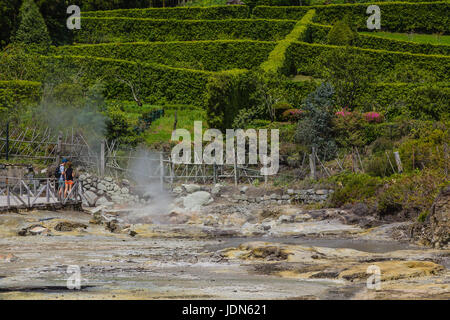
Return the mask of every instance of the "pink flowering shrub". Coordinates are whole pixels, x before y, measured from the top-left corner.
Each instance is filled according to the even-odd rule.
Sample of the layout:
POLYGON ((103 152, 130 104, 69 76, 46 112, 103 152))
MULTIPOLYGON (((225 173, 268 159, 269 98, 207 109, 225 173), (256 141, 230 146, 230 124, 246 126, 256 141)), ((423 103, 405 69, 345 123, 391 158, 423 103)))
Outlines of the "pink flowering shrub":
POLYGON ((299 120, 300 120, 304 113, 304 111, 299 109, 288 109, 282 113, 282 119, 286 121, 295 122, 299 120))
POLYGON ((366 112, 368 113, 364 113, 363 115, 366 121, 370 123, 381 123, 383 120, 383 116, 380 114, 376 112, 366 112))
POLYGON ((353 115, 353 113, 349 111, 346 110, 346 108, 343 108, 342 110, 335 113, 336 116, 341 117, 345 117, 353 115))

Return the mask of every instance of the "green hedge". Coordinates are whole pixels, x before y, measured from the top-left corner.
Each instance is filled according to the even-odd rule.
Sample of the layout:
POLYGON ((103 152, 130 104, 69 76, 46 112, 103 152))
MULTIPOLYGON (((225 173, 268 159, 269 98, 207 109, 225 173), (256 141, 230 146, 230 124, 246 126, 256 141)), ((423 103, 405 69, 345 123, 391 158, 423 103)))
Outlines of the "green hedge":
POLYGON ((261 69, 265 72, 269 74, 276 73, 280 72, 284 74, 288 74, 291 70, 292 62, 288 58, 286 54, 287 51, 292 42, 299 40, 304 40, 303 38, 305 35, 309 24, 312 20, 315 14, 315 10, 309 10, 301 20, 297 22, 292 31, 288 34, 284 40, 280 41, 274 49, 270 54, 268 60, 261 65, 261 69))
POLYGON ((91 11, 82 13, 82 17, 119 17, 142 18, 162 19, 193 20, 197 20, 240 19, 244 19, 249 17, 250 12, 248 6, 240 6, 228 5, 226 6, 196 7, 181 7, 159 8, 133 9, 124 9, 101 11, 91 11))
POLYGON ((42 84, 40 82, 19 80, 13 80, 9 81, 0 81, 0 90, 8 90, 13 93, 15 100, 22 102, 37 102, 40 98, 42 93, 41 88, 42 84))
MULTIPOLYGON (((442 2, 410 3, 400 2, 374 2, 381 8, 381 29, 387 31, 404 32, 413 30, 417 32, 443 32, 448 33, 450 29, 450 20, 448 12, 450 12, 450 2, 442 2)), ((309 6, 302 6, 292 7, 280 6, 276 7, 270 6, 261 6, 255 7, 252 14, 255 18, 278 19, 290 19, 299 20, 309 9, 316 9, 316 13, 315 22, 330 25, 335 21, 340 20, 347 16, 351 18, 351 22, 355 24, 359 30, 367 30, 366 22, 369 16, 366 12, 368 4, 339 4, 337 5, 309 6)))
POLYGON ((257 67, 266 60, 270 52, 275 46, 275 42, 269 42, 246 40, 223 40, 219 41, 194 41, 160 42, 122 43, 88 45, 66 46, 56 48, 56 54, 86 56, 93 56, 138 61, 153 62, 176 67, 214 71, 218 71, 232 69, 249 69, 257 67))
MULTIPOLYGON (((445 81, 449 79, 450 60, 450 56, 414 54, 408 53, 369 49, 353 48, 354 52, 367 57, 367 63, 373 75, 381 79, 398 64, 407 65, 432 72, 440 81, 445 81)), ((340 50, 340 47, 330 45, 303 43, 305 42, 295 42, 288 48, 288 54, 293 62, 295 67, 300 74, 322 77, 320 66, 316 63, 315 58, 327 51, 340 50)))
MULTIPOLYGON (((358 34, 358 37, 352 42, 352 46, 371 49, 375 49, 393 51, 406 52, 422 54, 450 55, 450 45, 443 45, 427 44, 391 39, 375 35, 358 34)), ((315 24, 310 24, 307 33, 307 42, 327 44, 327 34, 331 28, 330 26, 315 24)))
POLYGON ((108 99, 125 100, 132 100, 131 89, 127 84, 122 82, 124 80, 140 87, 141 97, 146 103, 176 103, 200 105, 204 102, 203 98, 204 90, 209 77, 214 74, 211 72, 169 67, 153 63, 139 63, 123 60, 104 58, 73 56, 50 56, 48 57, 42 57, 47 66, 56 70, 73 67, 76 70, 80 70, 79 75, 81 78, 81 82, 87 85, 91 85, 99 81, 103 82, 105 97, 108 99))
POLYGON ((82 28, 75 31, 75 41, 82 43, 127 42, 150 41, 171 41, 232 39, 275 40, 279 40, 285 37, 291 30, 297 21, 289 20, 242 19, 226 20, 163 20, 143 19, 121 18, 82 18, 82 28))

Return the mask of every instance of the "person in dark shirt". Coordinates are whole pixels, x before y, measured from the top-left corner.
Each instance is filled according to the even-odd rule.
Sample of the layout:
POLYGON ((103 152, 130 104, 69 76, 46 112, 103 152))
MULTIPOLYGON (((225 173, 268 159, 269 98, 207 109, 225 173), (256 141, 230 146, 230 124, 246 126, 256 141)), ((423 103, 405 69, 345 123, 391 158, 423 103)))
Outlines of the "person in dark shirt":
POLYGON ((72 164, 70 161, 66 163, 65 169, 65 192, 64 197, 66 198, 68 194, 72 191, 73 184, 74 182, 74 177, 73 179, 74 173, 72 164))

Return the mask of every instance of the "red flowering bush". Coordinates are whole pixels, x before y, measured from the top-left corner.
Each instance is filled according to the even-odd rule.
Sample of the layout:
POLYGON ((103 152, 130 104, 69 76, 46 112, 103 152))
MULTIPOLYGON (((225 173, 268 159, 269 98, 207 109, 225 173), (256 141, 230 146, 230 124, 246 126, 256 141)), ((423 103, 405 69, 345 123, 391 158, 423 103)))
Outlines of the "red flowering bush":
POLYGON ((304 111, 299 109, 288 109, 282 113, 282 119, 286 121, 293 122, 299 121, 303 115, 304 113, 304 111))
POLYGON ((376 112, 366 112, 368 113, 364 113, 363 115, 366 121, 370 123, 381 123, 383 120, 383 116, 380 114, 376 112))
POLYGON ((349 111, 346 110, 346 108, 343 108, 342 110, 335 113, 336 116, 341 117, 352 116, 353 113, 349 111))

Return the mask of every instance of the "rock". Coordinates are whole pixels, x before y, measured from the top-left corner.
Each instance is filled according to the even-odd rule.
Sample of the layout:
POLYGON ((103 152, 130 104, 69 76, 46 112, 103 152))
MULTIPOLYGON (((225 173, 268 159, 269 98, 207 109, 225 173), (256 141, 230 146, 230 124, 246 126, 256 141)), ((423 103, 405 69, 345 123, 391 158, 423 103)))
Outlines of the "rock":
POLYGON ((63 221, 56 224, 57 225, 53 228, 57 231, 67 232, 68 231, 72 231, 75 229, 81 228, 86 229, 87 227, 87 225, 80 223, 65 221, 63 221))
POLYGON ((9 253, 5 255, 0 255, 0 262, 14 262, 18 260, 18 259, 19 258, 14 255, 10 253, 9 253))
POLYGON ((125 179, 121 179, 123 180, 121 182, 123 186, 129 187, 130 185, 130 184, 129 180, 125 179))
POLYGON ((89 206, 94 206, 96 202, 97 198, 97 196, 93 191, 89 190, 84 193, 84 196, 89 206))
POLYGON ((196 192, 200 190, 200 186, 195 184, 184 184, 182 185, 184 189, 185 189, 187 193, 192 193, 196 192))
POLYGON ((96 206, 102 206, 106 207, 114 205, 114 203, 109 201, 107 198, 103 197, 99 197, 96 201, 96 206))
POLYGON ((292 189, 288 189, 287 191, 288 195, 293 195, 294 194, 294 190, 292 189))
POLYGON ((105 227, 107 230, 113 233, 119 233, 123 229, 120 225, 118 221, 119 220, 114 219, 113 220, 106 222, 105 227))
POLYGON ((247 193, 245 192, 250 188, 247 186, 242 186, 240 189, 240 193, 243 194, 247 193))
POLYGON ((294 218, 296 218, 292 215, 282 215, 278 218, 278 222, 283 223, 289 223, 294 222, 294 218))
POLYGON ((328 194, 328 190, 324 189, 318 189, 320 190, 317 190, 316 189, 315 194, 320 195, 326 195, 328 194))
POLYGON ((128 194, 129 193, 129 189, 125 187, 121 189, 121 193, 124 194, 128 194))
POLYGON ((412 238, 425 244, 433 246, 437 248, 443 248, 448 246, 450 239, 450 186, 446 186, 440 193, 435 200, 425 221, 426 222, 416 222, 411 229, 411 234, 412 238))
POLYGON ((36 227, 35 227, 29 230, 29 233, 32 235, 36 235, 48 232, 48 229, 44 227, 38 226, 36 227))
POLYGON ((220 193, 222 185, 218 184, 215 184, 213 188, 211 189, 211 193, 212 195, 216 195, 220 193))
POLYGON ((183 198, 183 203, 184 207, 188 210, 198 210, 202 207, 200 206, 206 205, 212 202, 213 200, 210 193, 209 193, 205 191, 197 191, 183 198))
POLYGON ((104 180, 111 183, 112 181, 113 183, 113 179, 110 177, 105 177, 104 180))
POLYGON ((107 191, 107 189, 106 185, 100 182, 97 186, 97 189, 103 191, 107 191))
POLYGON ((177 194, 182 194, 183 192, 183 191, 182 187, 178 186, 176 187, 175 187, 172 191, 177 194))

